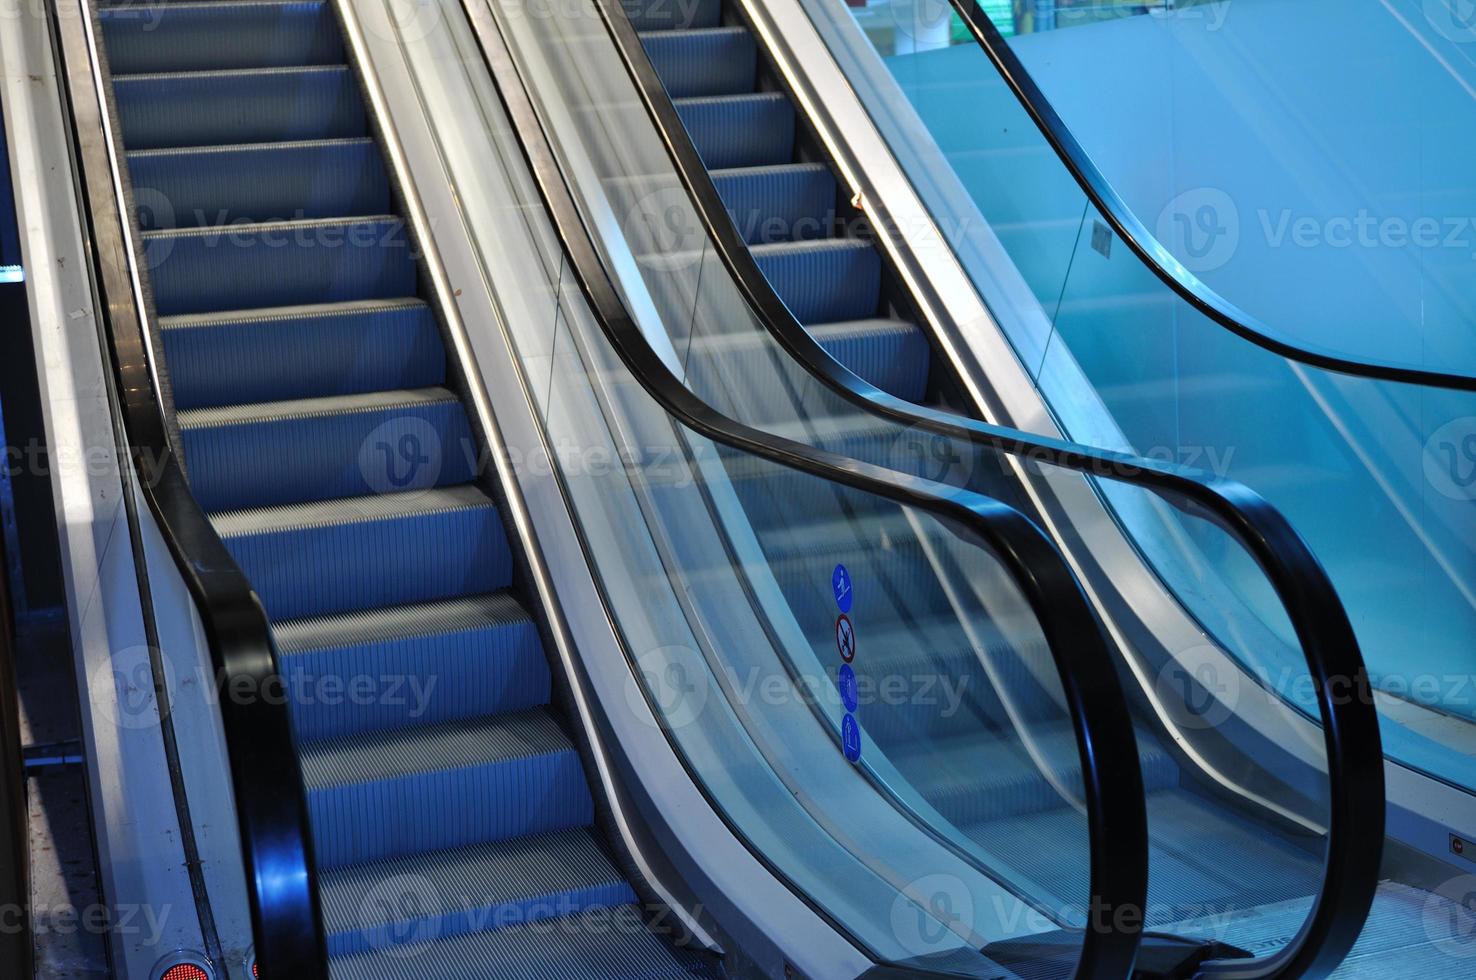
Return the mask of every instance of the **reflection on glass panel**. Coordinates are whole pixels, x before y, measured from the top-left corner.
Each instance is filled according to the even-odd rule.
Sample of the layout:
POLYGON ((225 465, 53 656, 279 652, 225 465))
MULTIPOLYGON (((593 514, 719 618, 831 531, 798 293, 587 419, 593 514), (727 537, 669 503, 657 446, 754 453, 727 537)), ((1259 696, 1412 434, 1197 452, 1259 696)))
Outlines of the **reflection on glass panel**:
MULTIPOLYGON (((967 44, 921 53, 858 50, 851 12, 832 0, 809 0, 806 5, 955 249, 1049 400, 1064 431, 1238 480, 1270 499, 1308 541, 1349 609, 1382 708, 1385 748, 1395 758, 1461 785, 1476 786, 1469 721, 1476 720, 1471 635, 1476 629, 1476 424, 1476 395, 1346 377, 1287 361, 1212 323, 1171 292, 1110 231, 978 47, 967 44), (981 251, 963 230, 970 220, 986 226, 1000 250, 981 251), (1026 285, 1001 303, 1002 266, 1026 285), (1045 342, 1031 325, 1042 319, 1050 325, 1045 342)), ((1215 198, 1202 194, 1168 216, 1158 235, 1195 246, 1180 257, 1202 276, 1249 259, 1247 235, 1260 235, 1254 214, 1243 214, 1235 236, 1215 198)), ((1229 641, 1234 623, 1176 583, 1186 567, 1174 554, 1196 543, 1193 534, 1170 534, 1106 489, 1118 519, 1159 574, 1218 638, 1229 641)), ((1367 283, 1351 275, 1330 289, 1258 287, 1258 294, 1347 304, 1367 283)), ((1230 607, 1274 633, 1282 632, 1244 584, 1260 577, 1227 570, 1221 583, 1239 596, 1230 607)), ((1197 24, 1203 45, 1221 5, 1200 5, 1158 25, 1180 39, 1197 24)), ((1328 346, 1348 353, 1395 355, 1399 350, 1369 347, 1345 317, 1328 346)), ((1145 122, 1116 131, 1119 146, 1164 137, 1145 122)), ((1377 337, 1400 340, 1403 361, 1424 349, 1383 319, 1377 337)), ((1080 46, 1130 30, 1105 24, 1062 42, 1080 46)), ((1161 185, 1163 175, 1151 167, 1123 178, 1134 186, 1161 185)), ((1273 674, 1264 682, 1296 705, 1306 703, 1273 674)), ((1273 325, 1292 335, 1312 321, 1299 315, 1273 325)), ((1147 85, 1138 93, 1151 103, 1173 89, 1147 85)), ((1096 85, 1093 97, 1129 97, 1122 90, 1096 85)), ((1304 6, 1274 3, 1301 24, 1304 6)), ((1250 4, 1250 17, 1269 5, 1250 4)))

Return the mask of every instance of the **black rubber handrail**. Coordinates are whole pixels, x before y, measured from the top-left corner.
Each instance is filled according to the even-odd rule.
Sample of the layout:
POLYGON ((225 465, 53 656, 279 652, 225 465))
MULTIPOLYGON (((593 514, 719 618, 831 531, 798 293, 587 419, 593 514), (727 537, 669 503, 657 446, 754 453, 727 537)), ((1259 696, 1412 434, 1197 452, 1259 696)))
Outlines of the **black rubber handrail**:
POLYGON ((748 305, 763 327, 812 375, 846 400, 875 414, 992 451, 1148 489, 1180 510, 1202 509, 1239 540, 1269 579, 1295 630, 1316 689, 1329 769, 1330 799, 1324 878, 1311 912, 1298 935, 1277 954, 1258 960, 1209 963, 1204 970, 1231 976, 1288 978, 1330 971, 1345 956, 1360 932, 1377 888, 1384 836, 1383 759, 1377 714, 1364 661, 1347 613, 1323 566, 1281 512, 1245 485, 1180 465, 1090 447, 997 426, 909 403, 876 387, 842 365, 812 337, 775 292, 738 231, 620 0, 593 0, 711 240, 748 305))
POLYGON ((977 0, 950 0, 977 42, 1098 212, 1150 271, 1182 299, 1213 322, 1252 343, 1289 360, 1339 374, 1421 386, 1476 392, 1476 376, 1395 365, 1311 349, 1290 339, 1220 295, 1180 263, 1135 214, 1081 146, 977 0))
MULTIPOLYGON (((118 392, 129 456, 145 500, 198 612, 214 668, 247 884, 257 964, 263 977, 306 978, 328 975, 304 785, 297 764, 286 687, 280 675, 269 622, 260 599, 194 497, 172 443, 161 397, 150 371, 143 310, 137 306, 130 277, 135 259, 126 245, 124 207, 119 198, 102 119, 107 109, 96 86, 82 17, 52 17, 61 58, 87 227, 118 392)), ((167 710, 167 692, 160 697, 161 710, 167 710)))
POLYGON ((1004 502, 872 465, 757 430, 721 414, 686 387, 648 342, 611 279, 549 143, 548 136, 499 30, 473 9, 480 0, 462 0, 499 94, 581 291, 599 325, 632 377, 669 413, 687 427, 716 442, 789 468, 929 513, 964 540, 992 552, 1014 578, 1040 624, 1060 676, 1079 750, 1091 846, 1090 889, 1093 908, 1123 911, 1128 917, 1093 916, 1103 927, 1084 930, 1077 972, 1081 978, 1125 978, 1130 974, 1138 946, 1147 884, 1147 825, 1136 739, 1120 683, 1108 657, 1102 629, 1063 555, 1033 521, 1004 502))

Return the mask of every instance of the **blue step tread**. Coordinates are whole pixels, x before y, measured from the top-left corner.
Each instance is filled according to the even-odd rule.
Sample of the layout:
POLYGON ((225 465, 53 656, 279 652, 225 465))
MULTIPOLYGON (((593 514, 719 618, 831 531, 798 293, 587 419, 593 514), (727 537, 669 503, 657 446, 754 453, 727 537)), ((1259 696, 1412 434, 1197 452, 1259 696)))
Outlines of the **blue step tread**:
POLYGON ((577 750, 546 708, 525 712, 388 731, 304 745, 300 757, 319 866, 329 869, 586 826, 593 821, 593 806, 577 750))
POLYGON ((475 486, 452 487, 212 514, 214 527, 255 588, 272 620, 287 620, 354 610, 415 603, 496 591, 511 585, 512 561, 506 534, 496 506, 475 486))
POLYGON ((711 176, 739 232, 749 245, 829 237, 833 233, 836 216, 836 181, 829 169, 821 164, 785 164, 712 170, 711 176))
POLYGON ((390 955, 371 953, 330 959, 330 980, 586 980, 597 977, 624 980, 677 980, 694 977, 715 980, 725 975, 711 959, 667 944, 647 926, 642 909, 634 904, 587 911, 561 920, 549 920, 476 933, 422 945, 399 947, 390 955))
POLYGON ((180 410, 216 406, 433 386, 444 383, 446 360, 439 330, 429 306, 420 299, 402 298, 231 311, 160 318, 159 323, 176 406, 180 410))
POLYGON ((399 727, 526 710, 547 703, 551 695, 551 674, 536 625, 514 595, 505 591, 426 603, 350 612, 278 623, 273 627, 282 673, 294 695, 291 706, 297 738, 307 742, 399 727), (369 697, 350 695, 361 684, 369 697))
POLYGON ((113 74, 157 73, 211 70, 333 65, 343 64, 345 57, 340 31, 330 5, 324 0, 254 0, 247 2, 178 3, 104 7, 98 13, 113 74))
POLYGON ((157 312, 163 316, 315 303, 396 298, 415 295, 417 281, 416 256, 403 221, 394 215, 249 224, 231 227, 148 232, 142 236, 145 262, 149 266, 157 312))
POLYGON ((406 947, 469 933, 576 915, 589 909, 632 904, 637 897, 588 827, 525 837, 397 860, 338 869, 324 874, 319 885, 330 957, 372 952, 391 954, 406 947))
POLYGON ((806 325, 873 318, 877 313, 880 301, 880 259, 874 248, 865 241, 841 238, 813 241, 787 242, 752 246, 752 254, 775 290, 800 322, 806 325))
POLYGON ((188 410, 178 414, 185 461, 195 496, 209 512, 422 489, 471 481, 478 455, 464 409, 455 393, 443 388, 425 388, 188 410))
POLYGON ((791 163, 794 147, 795 115, 793 106, 783 94, 774 91, 739 95, 674 99, 674 105, 708 169, 747 167, 791 163))
POLYGON ((671 96, 675 98, 750 93, 756 84, 757 52, 753 36, 743 27, 714 27, 693 30, 644 32, 640 35, 646 52, 671 96))
POLYGON ((113 86, 125 149, 133 150, 360 137, 368 136, 367 121, 358 83, 346 65, 308 68, 277 68, 113 76, 113 86))
POLYGON ((143 231, 383 214, 392 208, 390 184, 378 146, 372 139, 361 138, 142 151, 128 154, 135 206, 143 231))

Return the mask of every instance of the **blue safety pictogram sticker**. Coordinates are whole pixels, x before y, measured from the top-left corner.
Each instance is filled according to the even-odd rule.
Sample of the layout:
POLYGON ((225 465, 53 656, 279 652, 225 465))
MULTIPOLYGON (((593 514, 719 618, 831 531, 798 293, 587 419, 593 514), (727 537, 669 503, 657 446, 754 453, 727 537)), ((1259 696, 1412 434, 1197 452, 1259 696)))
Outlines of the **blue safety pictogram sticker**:
POLYGON ((832 588, 836 602, 842 613, 850 613, 853 602, 853 594, 852 581, 844 564, 838 564, 833 571, 832 580, 832 588))
POLYGON ((858 683, 854 670, 850 664, 842 664, 839 669, 837 683, 842 702, 847 712, 852 713, 857 711, 859 702, 858 683))
POLYGON ((859 724, 854 716, 848 713, 843 719, 841 728, 842 746, 846 758, 854 763, 860 760, 862 750, 859 724))
POLYGON ((836 620, 835 628, 837 649, 843 661, 849 663, 854 660, 856 653, 856 638, 854 626, 850 618, 843 613, 836 620))

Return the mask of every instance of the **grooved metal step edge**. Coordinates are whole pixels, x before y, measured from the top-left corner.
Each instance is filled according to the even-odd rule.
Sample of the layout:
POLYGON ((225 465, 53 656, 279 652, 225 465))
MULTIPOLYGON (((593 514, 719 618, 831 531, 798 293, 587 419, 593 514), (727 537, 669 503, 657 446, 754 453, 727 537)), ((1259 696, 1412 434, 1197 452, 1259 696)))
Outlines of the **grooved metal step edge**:
POLYGON ((187 431, 266 422, 367 414, 460 402, 457 395, 446 388, 433 387, 413 390, 391 390, 332 396, 192 409, 178 412, 178 423, 181 431, 187 431))
POLYGON ((494 509, 496 504, 474 485, 465 484, 455 486, 330 500, 219 512, 210 516, 218 533, 224 538, 393 520, 406 517, 429 515, 481 508, 494 509))
POLYGON ((145 241, 169 238, 227 238, 239 235, 322 228, 379 225, 405 226, 405 220, 397 215, 368 215, 342 217, 261 222, 249 222, 220 226, 209 226, 200 228, 166 229, 143 232, 142 237, 145 241))
POLYGON ((431 771, 448 771, 573 752, 573 744, 546 707, 514 714, 461 720, 436 725, 398 729, 312 743, 302 748, 300 758, 305 786, 309 792, 395 779, 431 771))
POLYGON ((529 623, 532 616, 512 593, 504 591, 430 602, 309 617, 283 622, 274 626, 274 634, 280 654, 288 658, 318 650, 422 636, 441 635, 529 623))
POLYGON ((159 326, 162 331, 222 325, 237 325, 243 323, 261 323, 297 319, 312 319, 429 307, 425 301, 414 297, 400 299, 368 299, 329 303, 247 309, 167 316, 159 318, 159 326))

